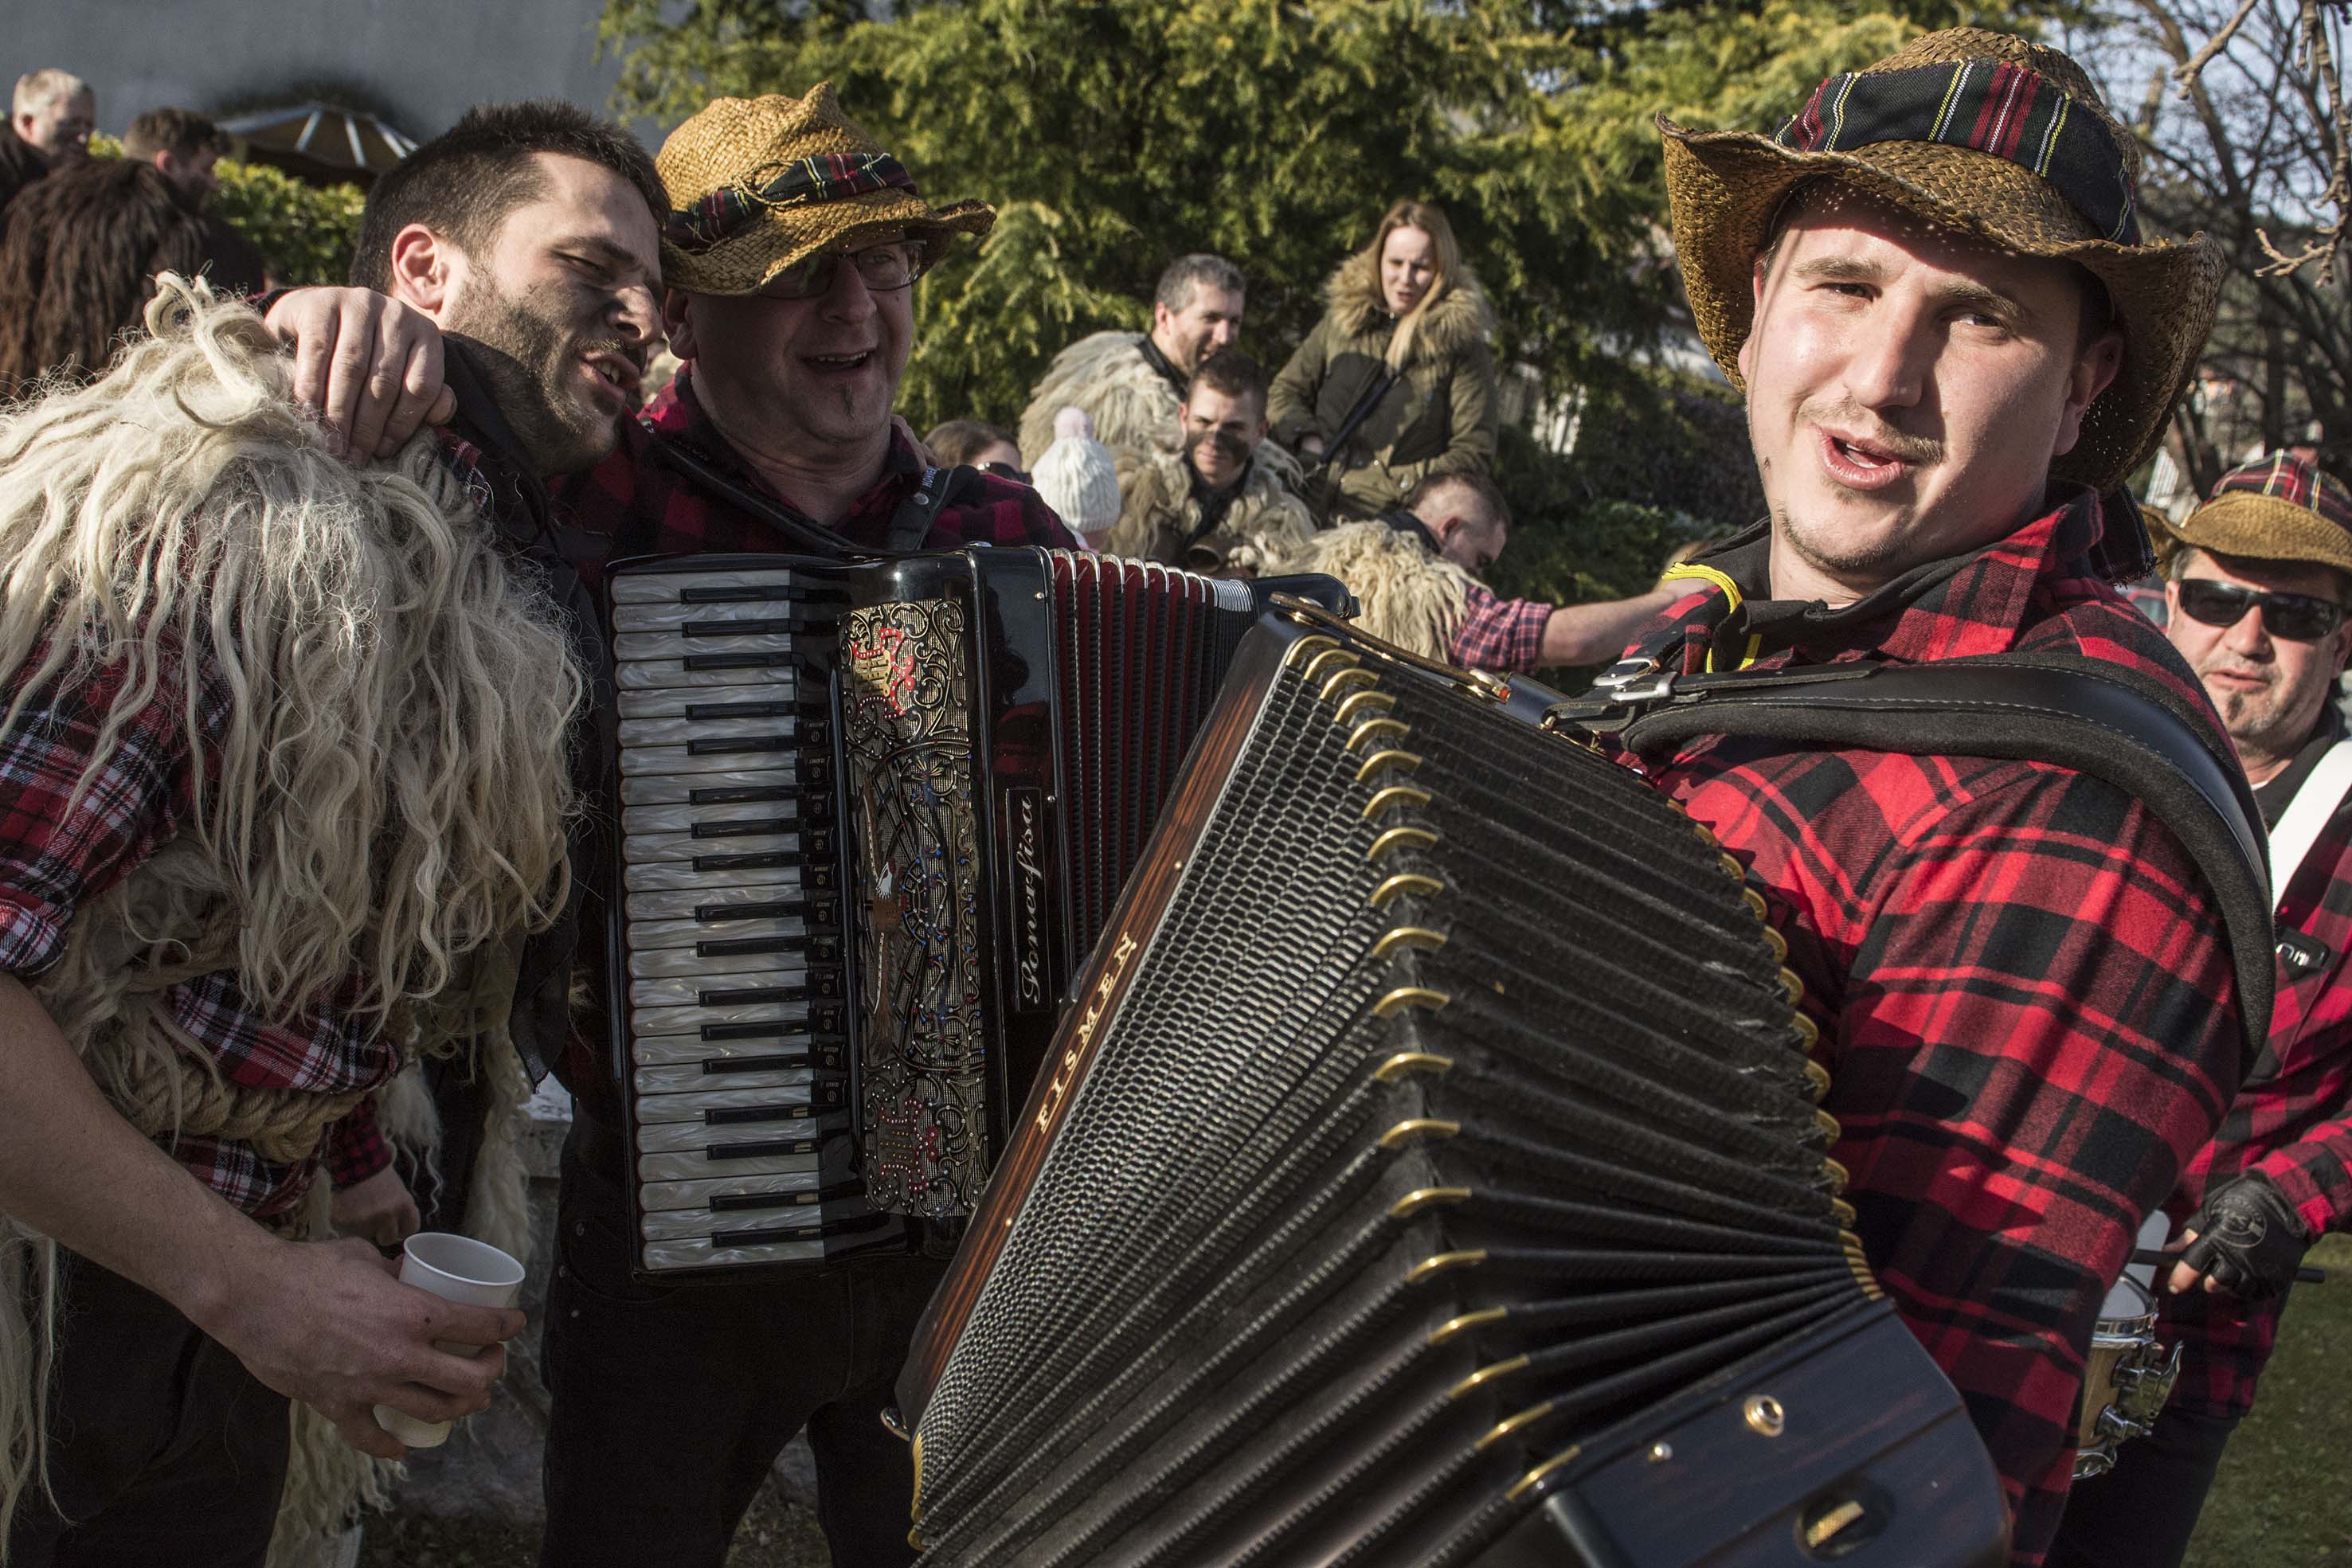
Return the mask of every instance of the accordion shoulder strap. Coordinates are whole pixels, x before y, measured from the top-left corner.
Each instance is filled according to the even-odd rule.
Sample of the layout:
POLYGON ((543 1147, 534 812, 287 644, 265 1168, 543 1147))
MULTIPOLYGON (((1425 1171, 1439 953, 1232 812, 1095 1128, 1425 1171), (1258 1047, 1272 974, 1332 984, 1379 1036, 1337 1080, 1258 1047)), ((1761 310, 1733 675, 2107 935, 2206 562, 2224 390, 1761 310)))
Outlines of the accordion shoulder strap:
POLYGON ((1940 753, 2042 761, 2099 778, 2144 803, 2186 848, 2220 904, 2231 950, 2250 1065, 2265 1049, 2274 987, 2273 907, 2260 816, 2241 767, 2222 737, 2174 694, 2151 677, 2080 654, 1997 654, 1900 666, 1865 663, 1684 677, 1619 666, 1588 698, 1558 706, 1555 720, 1616 736, 1624 747, 1645 756, 1701 735, 1750 736, 1918 755, 1940 753))
POLYGON ((884 548, 893 553, 920 550, 943 507, 973 486, 979 472, 967 465, 951 467, 927 466, 918 487, 901 501, 890 519, 884 548))

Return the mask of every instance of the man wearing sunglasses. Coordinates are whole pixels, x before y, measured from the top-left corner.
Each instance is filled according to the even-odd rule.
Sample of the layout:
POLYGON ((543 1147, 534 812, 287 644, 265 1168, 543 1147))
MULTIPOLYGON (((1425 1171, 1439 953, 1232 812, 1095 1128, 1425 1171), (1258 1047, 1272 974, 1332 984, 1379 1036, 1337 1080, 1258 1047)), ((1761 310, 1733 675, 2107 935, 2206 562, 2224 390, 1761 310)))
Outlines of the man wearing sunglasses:
POLYGON ((2169 638, 2202 680, 2246 771, 2269 834, 2279 963, 2269 1041, 2213 1139, 2187 1166, 2168 1210, 2184 1221, 2159 1317, 2159 1337, 2182 1350, 2179 1379, 2150 1437, 2120 1446, 2113 1471, 2074 1487, 2052 1562, 2054 1568, 2179 1564, 2229 1437, 2251 1407, 2298 1263, 2321 1233, 2352 1228, 2352 745, 2336 694, 2352 646, 2352 491, 2302 455, 2281 452, 2225 475, 2208 501, 2171 531, 2179 542, 2167 590, 2169 638))

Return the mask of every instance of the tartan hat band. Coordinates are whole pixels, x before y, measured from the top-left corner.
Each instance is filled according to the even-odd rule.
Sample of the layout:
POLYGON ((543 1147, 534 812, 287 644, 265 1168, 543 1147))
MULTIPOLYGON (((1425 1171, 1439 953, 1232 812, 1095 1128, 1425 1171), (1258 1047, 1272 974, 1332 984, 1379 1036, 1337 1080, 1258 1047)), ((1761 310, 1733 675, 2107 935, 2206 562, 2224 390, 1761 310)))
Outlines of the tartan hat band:
POLYGON ((2012 162, 2051 184, 2107 242, 2126 245, 2140 243, 2135 194, 2123 150, 2116 145, 2101 115, 2027 66, 1987 57, 1902 68, 1848 73, 1828 78, 1773 140, 1798 152, 1848 152, 1879 142, 1927 142, 1966 148, 2012 162))
POLYGON ((700 256, 738 234, 768 213, 781 209, 836 202, 881 190, 898 189, 916 194, 914 180, 898 159, 886 152, 815 155, 786 163, 763 165, 736 183, 713 190, 683 210, 673 210, 664 226, 663 237, 680 251, 700 256))

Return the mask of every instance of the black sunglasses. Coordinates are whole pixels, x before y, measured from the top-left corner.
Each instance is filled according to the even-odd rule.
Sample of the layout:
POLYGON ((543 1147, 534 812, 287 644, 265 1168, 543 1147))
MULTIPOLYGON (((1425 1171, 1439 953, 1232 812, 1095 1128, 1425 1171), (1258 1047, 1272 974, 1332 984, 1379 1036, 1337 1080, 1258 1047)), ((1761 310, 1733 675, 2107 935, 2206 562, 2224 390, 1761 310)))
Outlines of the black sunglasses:
POLYGON ((2179 609, 2192 619, 2210 626, 2226 627, 2236 624, 2251 607, 2261 606, 2263 629, 2271 636, 2295 642, 2311 642, 2333 632, 2344 621, 2347 608, 2335 601, 2311 595, 2258 590, 2240 584, 2203 579, 2183 579, 2178 583, 2179 609))

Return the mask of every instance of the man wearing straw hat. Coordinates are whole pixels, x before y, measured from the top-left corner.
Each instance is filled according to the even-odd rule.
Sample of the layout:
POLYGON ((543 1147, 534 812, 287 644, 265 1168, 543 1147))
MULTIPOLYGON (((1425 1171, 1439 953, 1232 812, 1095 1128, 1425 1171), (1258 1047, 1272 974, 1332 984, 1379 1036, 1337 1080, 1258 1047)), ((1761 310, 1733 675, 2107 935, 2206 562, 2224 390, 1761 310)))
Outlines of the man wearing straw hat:
MULTIPOLYGON (((2011 36, 1963 28, 1924 37, 1863 71, 1830 78, 1777 135, 1691 132, 1661 120, 1675 241, 1697 328, 1747 402, 1769 517, 1668 577, 1688 591, 1632 648, 1616 678, 1873 660, 1899 664, 2007 652, 2077 653, 2138 670, 2210 721, 2188 667, 2097 576, 2144 569, 2145 534, 2119 486, 2155 445, 2206 333, 2220 275, 2210 246, 2145 239, 2132 207, 2137 152, 2071 58, 2011 36)), ((1959 1390, 2005 1483, 2019 1563, 2042 1561, 2072 1473, 2072 1419, 2092 1321, 2143 1218, 2211 1132, 2244 1067, 2222 919, 2182 847, 2142 803, 2105 782, 2053 765, 1711 735, 1657 747, 1643 759, 1654 778, 1718 837, 1762 892, 1808 1001, 1857 1235, 1883 1288, 1959 1390)))
MULTIPOLYGON (((984 234, 994 214, 978 201, 930 206, 902 165, 847 118, 827 84, 803 98, 719 99, 671 134, 656 160, 674 209, 662 236, 667 324, 682 369, 625 431, 619 452, 558 495, 573 525, 567 554, 592 584, 618 556, 723 550, 808 552, 832 537, 851 547, 956 548, 969 544, 1080 548, 1032 488, 969 469, 930 470, 892 410, 913 338, 912 285, 960 235, 984 234)), ((577 1111, 562 1172, 561 1271, 551 1291, 544 1366, 554 1401, 546 1453, 548 1568, 719 1565, 744 1510, 786 1442, 805 1427, 817 1459, 820 1517, 836 1565, 906 1563, 909 1451, 878 1419, 943 1260, 908 1256, 866 1260, 814 1279, 644 1288, 629 1281, 620 1092, 601 1055, 580 1051, 567 1066, 577 1111)))
POLYGON ((2352 947, 2352 743, 2335 695, 2352 645, 2352 490, 2303 456, 2282 451, 2225 475, 2208 501, 2170 530, 2179 542, 2167 588, 2168 637, 2205 684, 2252 785, 2270 840, 2279 964, 2269 1042, 2213 1140, 2192 1159, 2168 1208, 2185 1218, 2182 1253, 2159 1307, 2158 1338, 2181 1348, 2180 1373, 2148 1437, 2119 1446, 2111 1472, 2076 1485, 2052 1561, 2082 1568, 2171 1568, 2180 1563, 2229 1437, 2251 1408, 2299 1261, 2320 1234, 2352 1228, 2352 989, 2344 967, 2352 947))

